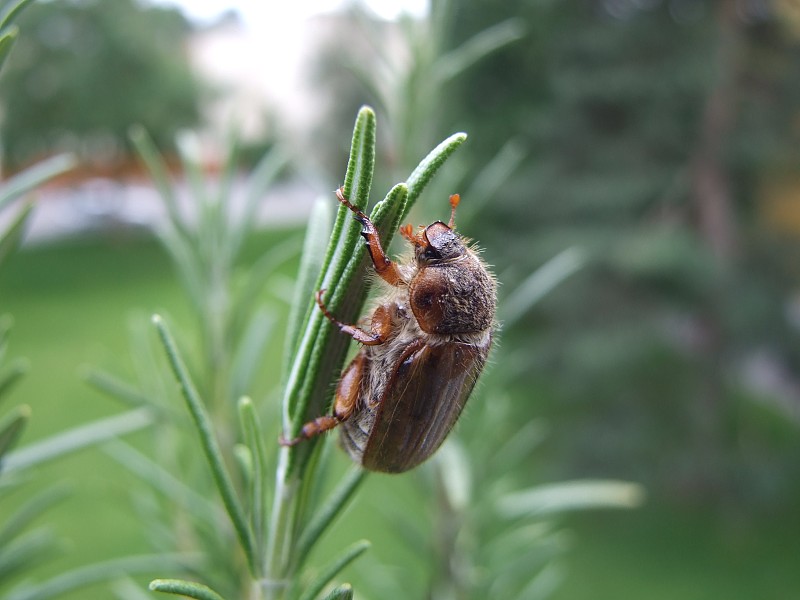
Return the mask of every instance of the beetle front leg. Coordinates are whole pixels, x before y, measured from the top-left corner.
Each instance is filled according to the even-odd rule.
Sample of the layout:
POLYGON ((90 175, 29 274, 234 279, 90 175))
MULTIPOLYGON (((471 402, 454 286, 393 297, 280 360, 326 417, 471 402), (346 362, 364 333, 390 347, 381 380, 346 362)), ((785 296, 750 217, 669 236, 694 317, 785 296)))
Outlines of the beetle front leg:
POLYGON ((288 440, 281 438, 278 442, 283 446, 293 446, 304 440, 309 439, 334 428, 350 418, 355 411, 357 404, 366 362, 365 355, 361 351, 353 360, 344 372, 336 390, 333 414, 319 417, 303 425, 300 434, 295 438, 288 440))
POLYGON ((322 295, 325 290, 320 290, 315 294, 316 302, 326 318, 336 325, 342 332, 350 336, 356 341, 365 345, 371 346, 383 344, 388 338, 391 332, 392 324, 391 317, 386 307, 382 305, 377 308, 372 315, 371 328, 369 332, 356 326, 343 323, 337 320, 328 310, 322 300, 322 295))
POLYGON ((355 214, 355 219, 359 221, 362 225, 362 230, 361 235, 365 239, 368 251, 374 267, 379 276, 391 285, 396 286, 404 282, 401 276, 396 264, 390 260, 383 250, 379 235, 377 229, 367 215, 350 202, 344 195, 343 188, 339 188, 336 192, 336 196, 340 202, 355 214))

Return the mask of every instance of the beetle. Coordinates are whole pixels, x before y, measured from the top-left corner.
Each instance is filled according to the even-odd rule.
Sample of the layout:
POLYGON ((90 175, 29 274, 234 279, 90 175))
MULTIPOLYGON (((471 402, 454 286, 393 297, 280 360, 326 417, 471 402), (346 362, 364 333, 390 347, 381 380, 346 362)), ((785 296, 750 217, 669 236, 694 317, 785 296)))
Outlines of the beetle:
POLYGON ((297 438, 281 441, 282 445, 291 446, 341 425, 341 444, 353 460, 369 470, 391 473, 400 473, 416 467, 437 450, 455 424, 487 360, 496 330, 496 283, 493 275, 468 242, 455 231, 455 213, 461 197, 457 194, 450 195, 451 214, 449 224, 437 220, 415 234, 411 224, 400 227, 400 234, 412 245, 414 256, 406 265, 390 261, 384 251, 377 230, 367 215, 351 204, 340 188, 336 193, 339 202, 349 209, 362 226, 362 232, 375 272, 385 284, 386 293, 377 300, 365 328, 340 322, 327 309, 322 299, 324 289, 317 292, 316 301, 323 314, 344 333, 363 345, 343 372, 336 389, 332 414, 314 419, 304 425, 297 438))

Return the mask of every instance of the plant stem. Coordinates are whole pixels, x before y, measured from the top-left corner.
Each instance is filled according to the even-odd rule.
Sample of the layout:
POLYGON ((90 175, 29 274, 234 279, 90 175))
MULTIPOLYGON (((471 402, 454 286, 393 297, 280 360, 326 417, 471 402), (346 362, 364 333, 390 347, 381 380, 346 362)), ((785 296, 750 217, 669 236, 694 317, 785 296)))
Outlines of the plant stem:
POLYGON ((282 447, 279 452, 275 490, 264 569, 263 590, 265 600, 282 600, 285 596, 290 580, 290 574, 284 571, 289 564, 289 551, 291 544, 291 537, 297 512, 297 506, 295 500, 300 481, 297 475, 288 475, 290 460, 290 448, 282 447))

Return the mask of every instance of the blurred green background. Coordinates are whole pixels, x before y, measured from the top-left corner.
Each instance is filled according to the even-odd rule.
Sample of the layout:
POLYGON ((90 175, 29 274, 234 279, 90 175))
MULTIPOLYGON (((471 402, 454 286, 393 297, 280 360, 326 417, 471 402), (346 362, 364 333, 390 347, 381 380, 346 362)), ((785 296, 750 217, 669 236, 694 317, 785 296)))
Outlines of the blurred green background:
MULTIPOLYGON (((302 16, 307 29, 294 40, 306 55, 300 64, 260 43, 254 9, 217 4, 210 20, 159 3, 67 1, 33 3, 17 21, 22 35, 0 78, 2 169, 8 174, 60 150, 78 153, 81 166, 41 190, 28 242, 0 273, 0 311, 14 315, 11 354, 28 358, 32 369, 13 394, 34 410, 25 444, 120 409, 80 378, 86 364, 134 378, 131 340, 152 312, 165 313, 191 338, 193 316, 166 255, 150 234, 160 215, 150 209, 153 194, 126 140, 129 126, 143 123, 168 159, 188 128, 209 175, 214 176, 232 128, 243 138, 242 173, 270 146, 287 148, 292 158, 260 216, 265 229, 246 247, 242 269, 276 244, 301 236, 310 200, 341 184, 354 114, 361 103, 375 106, 379 122, 378 196, 406 174, 433 145, 454 131, 468 131, 470 140, 421 202, 414 223, 447 216, 446 194, 462 192, 458 229, 479 243, 501 282, 501 305, 535 270, 568 249, 581 266, 531 309, 508 319, 487 382, 473 403, 508 397, 514 422, 541 422, 544 434, 517 479, 541 483, 573 478, 613 478, 643 483, 648 495, 643 507, 628 512, 580 512, 563 519, 564 579, 550 597, 561 599, 646 598, 795 598, 799 589, 800 483, 800 286, 800 5, 790 0, 730 0, 434 1, 428 9, 388 19, 359 4, 302 16), (280 80, 279 62, 303 71, 280 80), (259 70, 281 93, 252 80, 259 70), (223 57, 225 80, 208 56, 223 57), (469 40, 473 54, 450 52, 469 40)), ((148 551, 148 539, 130 506, 138 481, 96 448, 37 470, 37 481, 68 480, 75 493, 48 514, 53 528, 67 543, 66 553, 37 571, 38 578, 99 559, 148 551)), ((425 578, 378 508, 392 494, 425 513, 418 473, 394 478, 374 476, 329 539, 369 537, 382 564, 425 578)), ((276 439, 283 325, 297 261, 289 260, 272 274, 260 298, 278 320, 252 396, 262 405, 276 439)), ((470 405, 460 440, 508 433, 480 428, 481 411, 470 405)), ((368 561, 347 579, 369 591, 378 568, 368 561)), ((26 501, 21 496, 0 507, 0 516, 26 501)), ((271 27, 295 30, 271 12, 271 27)), ((408 592, 424 597, 424 583, 408 592)), ((337 469, 347 461, 334 451, 337 469)))

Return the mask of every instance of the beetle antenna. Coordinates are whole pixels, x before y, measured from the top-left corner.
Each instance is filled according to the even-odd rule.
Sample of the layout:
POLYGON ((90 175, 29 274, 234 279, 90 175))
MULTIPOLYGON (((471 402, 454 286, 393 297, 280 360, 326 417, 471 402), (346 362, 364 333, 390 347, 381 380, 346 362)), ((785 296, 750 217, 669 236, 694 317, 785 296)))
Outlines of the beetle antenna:
POLYGON ((423 244, 420 234, 414 234, 414 229, 411 224, 407 224, 400 227, 399 231, 402 236, 403 237, 414 246, 419 246, 423 244))
POLYGON ((454 229, 455 225, 455 217, 456 209, 460 202, 460 194, 452 194, 449 198, 451 209, 451 214, 448 226, 450 229, 454 229))

